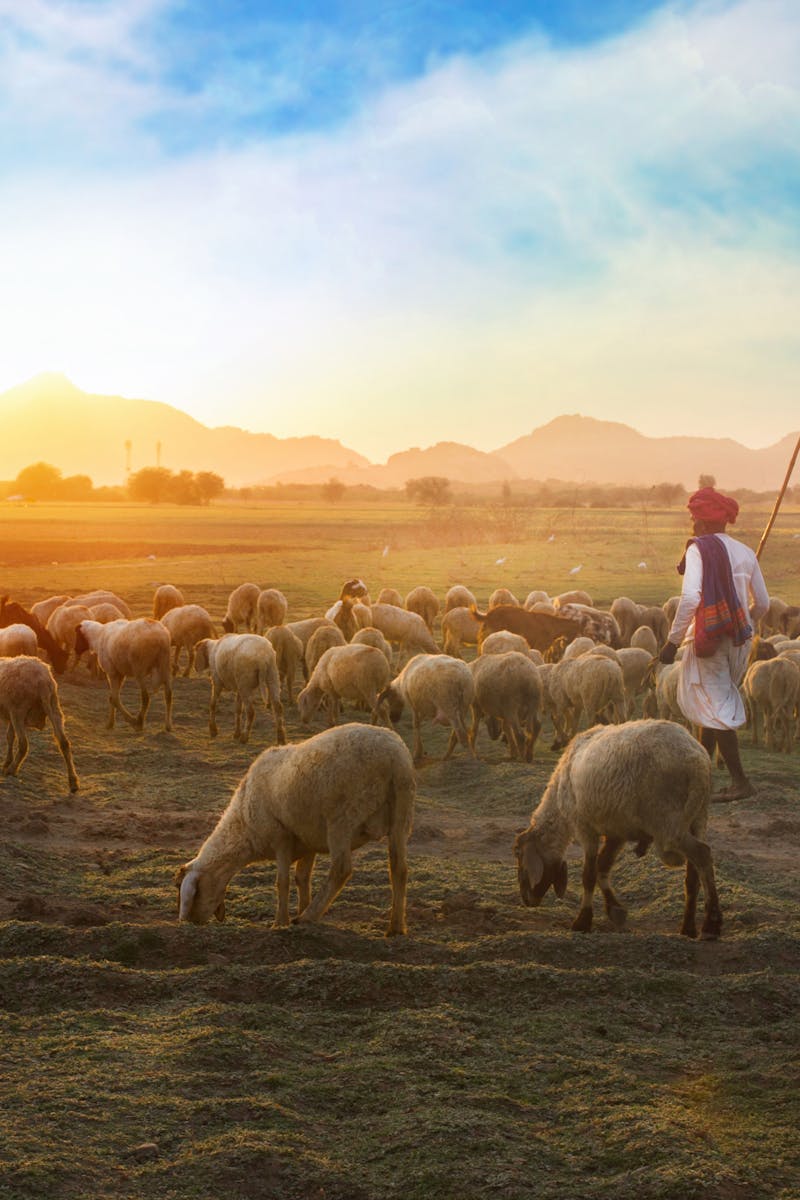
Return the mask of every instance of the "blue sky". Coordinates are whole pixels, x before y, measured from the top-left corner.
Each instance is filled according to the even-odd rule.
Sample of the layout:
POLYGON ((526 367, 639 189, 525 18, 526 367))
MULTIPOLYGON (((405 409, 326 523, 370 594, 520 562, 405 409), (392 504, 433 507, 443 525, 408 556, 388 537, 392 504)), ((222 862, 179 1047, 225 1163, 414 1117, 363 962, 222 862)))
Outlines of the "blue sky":
POLYGON ((512 3, 211 3, 206 0, 0 0, 0 304, 6 336, 0 344, 0 390, 43 370, 61 370, 86 390, 142 396, 177 404, 209 424, 233 423, 282 435, 333 435, 379 462, 393 451, 449 438, 490 450, 565 411, 625 421, 648 433, 726 434, 752 445, 768 444, 800 425, 797 385, 800 264, 800 11, 794 0, 744 0, 512 3))

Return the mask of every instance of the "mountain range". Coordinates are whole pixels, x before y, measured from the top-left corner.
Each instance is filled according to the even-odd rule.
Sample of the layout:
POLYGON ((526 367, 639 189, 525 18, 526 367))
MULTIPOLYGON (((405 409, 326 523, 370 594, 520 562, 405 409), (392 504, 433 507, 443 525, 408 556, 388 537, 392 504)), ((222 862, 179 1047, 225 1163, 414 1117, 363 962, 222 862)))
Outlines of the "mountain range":
POLYGON ((66 475, 87 474, 98 484, 122 483, 128 467, 132 470, 159 464, 174 470, 214 470, 231 486, 277 483, 321 483, 335 476, 347 485, 365 484, 381 488, 401 488, 409 478, 438 474, 458 483, 481 484, 552 479, 576 482, 646 486, 662 482, 682 483, 691 489, 701 473, 713 475, 720 487, 766 490, 779 486, 798 435, 792 432, 770 447, 753 450, 731 439, 686 436, 648 437, 625 424, 576 415, 562 416, 491 452, 452 442, 400 451, 378 465, 334 439, 315 437, 281 438, 228 426, 210 428, 178 409, 162 402, 85 393, 60 374, 42 374, 0 395, 0 478, 13 479, 23 467, 40 460, 54 464, 66 475))

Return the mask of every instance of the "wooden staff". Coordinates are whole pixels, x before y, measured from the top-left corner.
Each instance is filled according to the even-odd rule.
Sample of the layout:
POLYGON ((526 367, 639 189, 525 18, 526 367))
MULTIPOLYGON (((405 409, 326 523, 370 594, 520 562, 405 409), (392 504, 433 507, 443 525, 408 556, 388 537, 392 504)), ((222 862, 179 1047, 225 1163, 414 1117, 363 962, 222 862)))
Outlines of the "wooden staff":
POLYGON ((781 489, 774 504, 770 517, 760 540, 756 553, 757 560, 759 559, 775 520, 785 493, 787 489, 796 461, 800 452, 800 436, 798 436, 798 440, 793 452, 781 489))

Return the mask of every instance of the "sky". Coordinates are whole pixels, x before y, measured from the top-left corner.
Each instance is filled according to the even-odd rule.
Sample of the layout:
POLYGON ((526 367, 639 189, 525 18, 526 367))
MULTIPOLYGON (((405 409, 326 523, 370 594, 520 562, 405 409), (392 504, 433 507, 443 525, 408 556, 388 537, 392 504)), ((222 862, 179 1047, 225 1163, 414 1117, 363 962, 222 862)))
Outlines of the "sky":
POLYGON ((492 0, 291 0, 0 0, 0 392, 44 371, 64 372, 82 390, 161 400, 211 425, 231 424, 284 437, 318 434, 338 439, 378 463, 397 451, 449 439, 491 451, 566 412, 625 422, 649 435, 729 436, 750 446, 765 446, 800 428, 800 9, 796 0, 492 0))

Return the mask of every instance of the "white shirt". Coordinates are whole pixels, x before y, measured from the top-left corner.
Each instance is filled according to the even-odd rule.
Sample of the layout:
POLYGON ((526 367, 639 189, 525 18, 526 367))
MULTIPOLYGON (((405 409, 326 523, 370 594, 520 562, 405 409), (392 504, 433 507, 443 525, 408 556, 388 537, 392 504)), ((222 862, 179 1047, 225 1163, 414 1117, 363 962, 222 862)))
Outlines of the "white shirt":
MULTIPOLYGON (((735 590, 744 610, 750 612, 751 620, 754 624, 768 611, 769 597, 757 558, 750 548, 725 533, 713 534, 724 543, 730 561, 735 590)), ((696 544, 692 544, 686 550, 686 568, 683 580, 681 597, 669 635, 669 641, 679 644, 685 639, 694 640, 694 616, 701 602, 703 573, 701 554, 696 544)))

